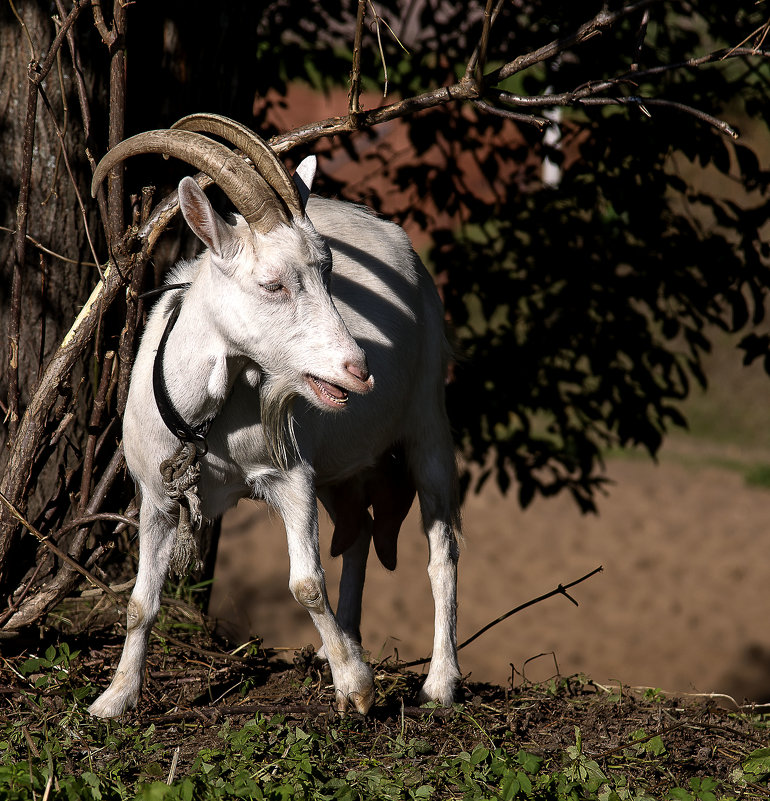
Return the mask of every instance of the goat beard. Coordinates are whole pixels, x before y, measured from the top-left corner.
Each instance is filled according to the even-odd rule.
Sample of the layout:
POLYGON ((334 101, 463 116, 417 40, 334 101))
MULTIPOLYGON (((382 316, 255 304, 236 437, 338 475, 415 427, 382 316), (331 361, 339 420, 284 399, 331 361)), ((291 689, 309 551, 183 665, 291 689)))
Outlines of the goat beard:
POLYGON ((299 394, 289 381, 277 376, 266 376, 260 387, 260 416, 271 460, 278 469, 286 470, 298 451, 298 447, 294 427, 293 409, 295 400, 299 394))

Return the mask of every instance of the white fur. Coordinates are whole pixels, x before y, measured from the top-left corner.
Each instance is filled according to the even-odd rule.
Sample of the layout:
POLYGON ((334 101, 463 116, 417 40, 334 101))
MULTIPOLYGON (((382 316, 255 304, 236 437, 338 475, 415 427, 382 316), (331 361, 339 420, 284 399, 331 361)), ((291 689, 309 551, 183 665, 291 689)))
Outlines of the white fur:
MULTIPOLYGON (((180 184, 180 203, 190 226, 209 247, 197 260, 178 264, 169 282, 192 281, 188 291, 168 291, 150 315, 134 367, 124 422, 124 446, 127 463, 142 493, 139 572, 129 607, 126 644, 113 682, 89 709, 97 717, 114 717, 138 703, 150 630, 157 615, 175 533, 174 506, 164 494, 158 464, 175 452, 178 442, 161 421, 152 391, 152 365, 165 322, 173 306, 182 299, 180 316, 169 338, 163 367, 171 401, 190 425, 215 416, 201 468, 199 491, 204 516, 213 520, 244 496, 263 498, 279 512, 285 524, 290 560, 289 588, 298 602, 306 607, 321 636, 342 711, 351 706, 365 714, 375 697, 371 669, 363 662, 357 637, 371 520, 345 555, 338 616, 330 610, 319 553, 316 491, 335 515, 325 488, 361 475, 395 444, 403 448, 417 490, 430 551, 428 570, 435 603, 434 653, 422 697, 450 705, 460 675, 456 655, 456 571, 459 531, 454 453, 443 401, 448 348, 443 333, 443 311, 432 281, 400 228, 350 204, 312 197, 307 204, 307 217, 255 236, 239 216, 232 227, 216 215, 203 194, 186 179, 180 184), (287 439, 283 465, 262 421, 271 403, 283 409, 293 406, 294 443, 287 439), (321 403, 303 376, 312 374, 354 393, 339 410, 321 403)), ((303 163, 298 169, 303 195, 308 194, 316 165, 303 163)))

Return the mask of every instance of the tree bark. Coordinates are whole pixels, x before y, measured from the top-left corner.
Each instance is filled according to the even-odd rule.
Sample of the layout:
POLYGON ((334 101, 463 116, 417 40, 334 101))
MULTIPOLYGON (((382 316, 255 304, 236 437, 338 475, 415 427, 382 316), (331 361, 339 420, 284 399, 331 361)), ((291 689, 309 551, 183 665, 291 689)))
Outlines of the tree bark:
MULTIPOLYGON (((8 338, 14 333, 12 301, 15 292, 0 291, 0 328, 4 333, 0 373, 0 411, 5 422, 0 428, 0 475, 6 471, 19 435, 19 419, 9 419, 8 411, 20 414, 26 409, 42 373, 97 278, 75 187, 66 167, 56 126, 63 135, 68 161, 82 199, 89 197, 90 170, 86 156, 84 131, 71 52, 65 42, 50 71, 41 84, 47 103, 38 98, 31 126, 28 120, 29 64, 44 61, 58 30, 53 17, 61 24, 54 2, 22 2, 0 4, 0 108, 4 155, 0 165, 0 286, 11 287, 16 277, 16 292, 19 300, 17 342, 8 338), (34 147, 25 208, 18 208, 23 177, 19 168, 24 162, 25 137, 34 147), (15 234, 22 214, 26 214, 26 239, 22 248, 15 247, 15 234)), ((0 584, 2 588, 3 566, 18 528, 0 512, 0 584)), ((37 478, 38 497, 47 498, 57 479, 57 459, 37 478)), ((56 393, 60 400, 77 388, 82 374, 76 367, 56 393)), ((92 237, 98 237, 97 221, 93 212, 86 218, 92 237)), ((101 93, 92 83, 84 87, 92 101, 101 93)), ((36 425, 43 425, 51 409, 42 409, 36 425)), ((81 411, 71 425, 84 427, 85 415, 81 411)), ((83 80, 91 82, 99 70, 90 70, 83 80)))

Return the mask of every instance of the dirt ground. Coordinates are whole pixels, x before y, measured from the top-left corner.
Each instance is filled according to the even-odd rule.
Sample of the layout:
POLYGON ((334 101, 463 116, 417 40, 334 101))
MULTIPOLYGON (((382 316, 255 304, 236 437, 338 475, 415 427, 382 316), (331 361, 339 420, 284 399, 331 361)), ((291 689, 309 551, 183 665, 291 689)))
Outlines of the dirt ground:
MULTIPOLYGON (((727 693, 739 701, 770 699, 770 562, 762 545, 770 513, 770 491, 748 487, 740 472, 703 465, 703 454, 686 447, 655 464, 642 458, 610 460, 607 473, 615 483, 596 516, 582 516, 567 496, 535 503, 526 511, 491 487, 467 500, 464 513, 466 540, 461 552, 459 634, 460 642, 509 609, 580 577, 601 564, 604 571, 571 590, 578 608, 563 597, 552 597, 497 625, 461 652, 461 668, 475 680, 508 684, 513 668, 536 682, 560 674, 585 673, 598 682, 657 687, 674 692, 727 693)), ((320 641, 308 617, 287 592, 288 560, 282 526, 261 506, 244 502, 225 518, 211 610, 228 632, 239 639, 260 635, 266 646, 294 648, 320 641)), ((399 541, 399 565, 394 574, 370 559, 364 602, 363 639, 374 658, 392 653, 407 661, 430 654, 432 633, 432 604, 425 568, 428 553, 414 508, 399 541)), ((340 561, 326 558, 327 581, 334 601, 340 561)), ((321 542, 327 555, 331 531, 325 520, 321 542)))

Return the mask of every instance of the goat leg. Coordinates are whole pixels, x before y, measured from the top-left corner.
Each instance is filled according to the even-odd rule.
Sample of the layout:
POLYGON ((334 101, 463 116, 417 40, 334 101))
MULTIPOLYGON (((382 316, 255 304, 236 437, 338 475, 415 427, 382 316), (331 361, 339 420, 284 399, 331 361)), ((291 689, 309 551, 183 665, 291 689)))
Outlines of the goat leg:
POLYGON ((89 713, 102 718, 116 718, 128 709, 136 706, 140 694, 144 673, 149 635, 160 608, 162 588, 167 574, 175 537, 175 526, 170 517, 156 507, 145 501, 142 505, 140 516, 140 552, 137 579, 128 604, 127 615, 127 633, 123 651, 116 673, 109 687, 89 708, 89 713))
POLYGON ((282 474, 266 499, 275 506, 284 520, 290 560, 289 588, 297 601, 307 609, 322 639, 324 652, 330 667, 335 687, 337 709, 344 712, 351 706, 364 715, 372 705, 374 698, 373 676, 370 668, 363 662, 360 645, 340 626, 330 608, 320 556, 314 473, 309 465, 301 463, 282 474))

